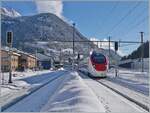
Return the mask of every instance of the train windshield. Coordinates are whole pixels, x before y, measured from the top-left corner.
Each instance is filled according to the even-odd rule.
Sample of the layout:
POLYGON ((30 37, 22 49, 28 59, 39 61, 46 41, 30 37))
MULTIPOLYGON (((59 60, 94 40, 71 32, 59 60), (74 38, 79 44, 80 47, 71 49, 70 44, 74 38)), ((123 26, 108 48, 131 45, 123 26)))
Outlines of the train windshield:
POLYGON ((95 63, 97 63, 102 64, 106 62, 105 57, 103 54, 94 52, 93 53, 91 57, 92 61, 95 63))

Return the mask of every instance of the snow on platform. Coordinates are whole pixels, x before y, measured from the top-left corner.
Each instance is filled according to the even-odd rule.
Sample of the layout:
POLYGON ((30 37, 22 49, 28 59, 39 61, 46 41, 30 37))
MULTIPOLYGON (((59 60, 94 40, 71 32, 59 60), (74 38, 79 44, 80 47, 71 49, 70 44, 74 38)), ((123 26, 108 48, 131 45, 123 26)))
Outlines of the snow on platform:
MULTIPOLYGON (((1 85, 1 93, 0 102, 1 106, 4 106, 14 101, 21 96, 25 95, 31 92, 36 88, 37 88, 43 84, 47 81, 51 80, 52 79, 57 76, 57 72, 52 72, 48 70, 44 70, 46 71, 40 71, 36 72, 34 71, 19 73, 21 72, 14 72, 17 73, 17 76, 13 77, 13 83, 9 84, 6 82, 8 82, 7 78, 8 80, 8 75, 7 73, 3 74, 5 75, 5 79, 4 84, 1 85)), ((64 72, 63 71, 59 71, 60 74, 64 72)))
POLYGON ((25 98, 13 106, 6 110, 6 111, 23 112, 28 112, 28 111, 32 112, 45 111, 72 112, 105 112, 105 109, 97 97, 87 85, 86 85, 78 74, 77 72, 66 72, 62 76, 38 90, 34 93, 33 93, 29 96, 25 98))
POLYGON ((87 87, 81 78, 78 74, 77 72, 73 72, 70 74, 66 75, 66 79, 63 82, 59 88, 55 93, 49 100, 47 104, 43 107, 41 111, 43 112, 47 111, 54 112, 52 111, 63 112, 105 112, 105 110, 103 106, 97 98, 95 94, 92 91, 92 90, 87 87))
POLYGON ((5 110, 7 112, 37 112, 41 110, 39 109, 41 109, 43 105, 45 105, 47 101, 54 93, 57 88, 60 84, 64 77, 62 75, 61 77, 57 79, 58 80, 52 82, 49 84, 48 84, 40 89, 41 90, 38 90, 25 98, 14 105, 5 110))

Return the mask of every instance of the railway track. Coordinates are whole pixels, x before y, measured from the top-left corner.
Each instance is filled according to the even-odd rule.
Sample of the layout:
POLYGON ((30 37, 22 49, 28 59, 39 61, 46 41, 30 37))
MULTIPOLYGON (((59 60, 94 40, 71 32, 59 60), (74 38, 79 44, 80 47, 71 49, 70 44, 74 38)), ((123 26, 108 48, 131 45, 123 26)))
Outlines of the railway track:
POLYGON ((5 112, 4 111, 18 103, 23 99, 29 96, 42 88, 48 84, 56 80, 61 77, 63 76, 61 75, 63 75, 67 72, 62 72, 64 73, 59 74, 55 77, 49 80, 43 84, 38 87, 37 87, 27 94, 25 94, 17 98, 13 101, 9 103, 4 105, 5 106, 1 106, 1 112, 5 112))
POLYGON ((131 102, 137 105, 141 108, 149 112, 149 106, 147 106, 130 97, 125 94, 120 92, 114 88, 113 88, 108 85, 107 85, 100 81, 95 79, 96 78, 94 78, 88 75, 90 74, 88 72, 80 71, 82 70, 78 71, 85 75, 97 82, 104 86, 105 87, 116 93, 121 96, 125 98, 131 102))

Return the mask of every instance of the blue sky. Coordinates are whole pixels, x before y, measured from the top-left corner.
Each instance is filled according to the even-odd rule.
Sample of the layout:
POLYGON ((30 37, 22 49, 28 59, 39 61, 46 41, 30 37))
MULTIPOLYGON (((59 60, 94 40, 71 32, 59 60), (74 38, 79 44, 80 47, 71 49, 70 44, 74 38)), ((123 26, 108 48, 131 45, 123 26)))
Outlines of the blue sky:
MULTIPOLYGON (((123 40, 136 41, 140 41, 140 36, 139 32, 141 31, 145 32, 144 39, 144 40, 148 40, 148 2, 146 1, 121 1, 123 2, 115 1, 106 1, 108 2, 100 1, 91 1, 85 2, 77 1, 71 2, 73 1, 63 1, 61 5, 63 5, 62 11, 58 11, 57 13, 61 12, 63 17, 67 18, 67 20, 75 22, 76 24, 77 29, 85 36, 89 38, 96 38, 102 40, 109 37, 110 35, 112 40, 123 40), (126 17, 124 16, 127 15, 126 17)), ((14 2, 6 1, 7 2, 2 2, 2 7, 11 8, 13 8, 23 15, 33 15, 39 13, 39 12, 37 8, 37 3, 30 1, 26 2, 22 1, 18 2, 14 2)), ((123 51, 126 51, 126 47, 125 50, 123 51)), ((58 4, 57 7, 59 7, 58 4)))

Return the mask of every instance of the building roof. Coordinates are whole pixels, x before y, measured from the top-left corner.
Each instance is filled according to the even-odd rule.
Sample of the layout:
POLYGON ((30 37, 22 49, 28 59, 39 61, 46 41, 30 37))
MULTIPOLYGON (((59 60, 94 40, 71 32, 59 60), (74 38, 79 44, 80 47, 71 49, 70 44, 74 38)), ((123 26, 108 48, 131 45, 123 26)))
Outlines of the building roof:
POLYGON ((37 53, 36 55, 40 62, 41 61, 45 61, 46 59, 46 61, 51 60, 51 57, 40 53, 37 53))
MULTIPOLYGON (((22 56, 18 53, 13 51, 12 54, 18 56, 22 56)), ((4 48, 1 48, 2 51, 9 52, 9 50, 4 48)))
MULTIPOLYGON (((33 55, 29 53, 19 50, 15 48, 11 48, 10 50, 13 51, 13 54, 19 55, 23 54, 33 58, 36 58, 35 55, 33 55)), ((9 50, 9 47, 5 46, 7 47, 3 47, 0 49, 8 52, 9 50)))

